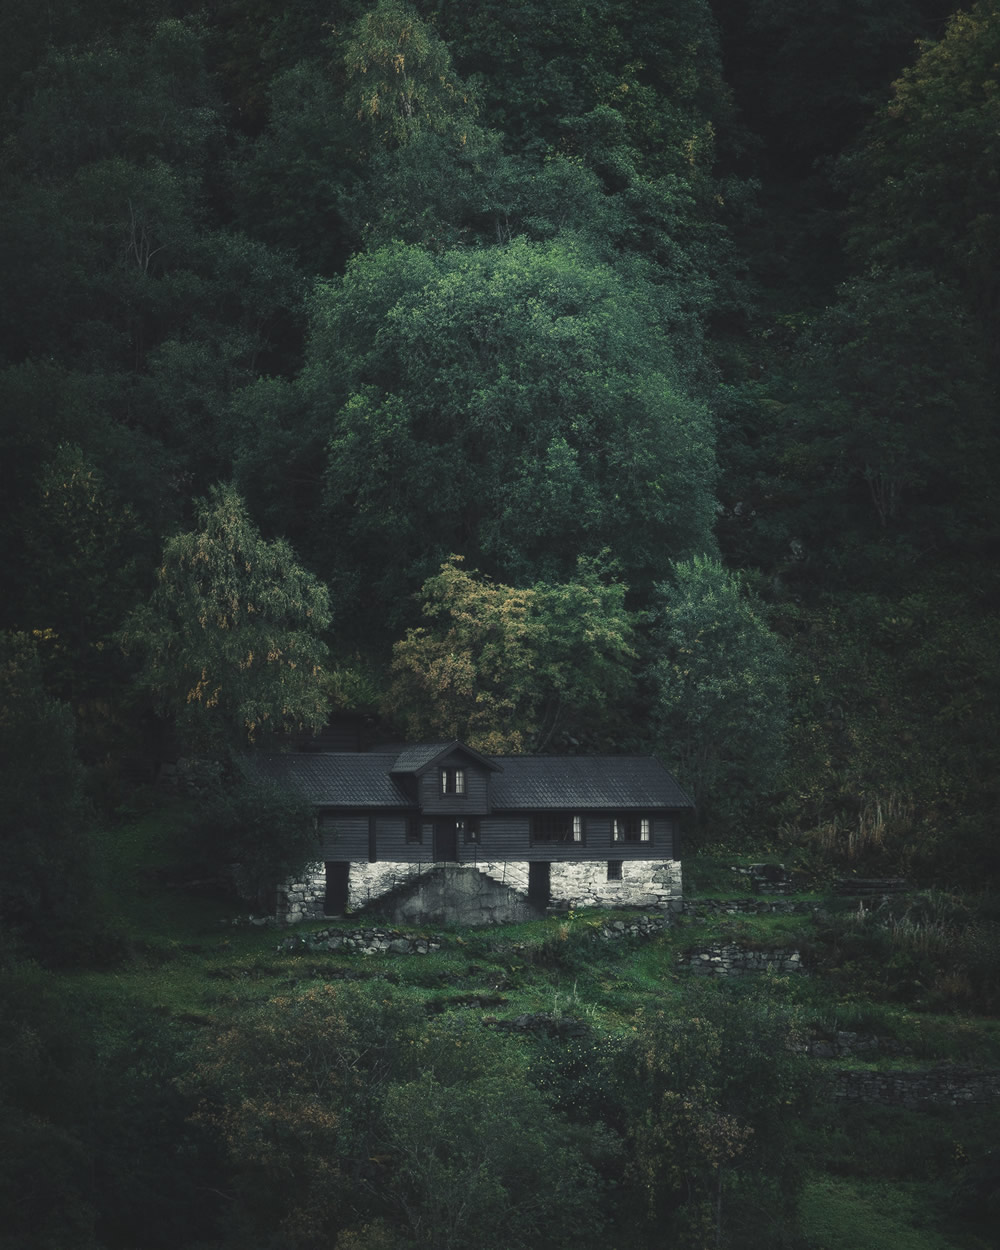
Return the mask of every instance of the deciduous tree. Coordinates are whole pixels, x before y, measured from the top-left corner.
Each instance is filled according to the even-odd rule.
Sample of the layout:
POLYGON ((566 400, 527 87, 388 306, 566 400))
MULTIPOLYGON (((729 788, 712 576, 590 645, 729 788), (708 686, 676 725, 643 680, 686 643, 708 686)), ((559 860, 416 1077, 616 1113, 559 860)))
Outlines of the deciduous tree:
POLYGON ((632 284, 567 241, 534 245, 518 239, 505 247, 430 255, 415 247, 386 248, 353 261, 342 282, 321 288, 315 299, 312 340, 299 390, 314 427, 330 429, 326 491, 331 573, 353 598, 374 598, 398 620, 403 600, 451 552, 459 552, 496 576, 517 583, 568 580, 577 556, 610 548, 629 584, 645 592, 673 558, 712 547, 714 460, 712 424, 703 406, 688 397, 665 330, 657 292, 639 278, 632 284))
POLYGON ((198 507, 199 528, 166 541, 157 585, 148 603, 132 614, 122 634, 127 649, 142 658, 138 682, 162 712, 174 718, 181 735, 189 746, 217 752, 252 741, 261 731, 306 726, 319 729, 329 714, 322 673, 328 650, 320 636, 330 623, 330 601, 326 588, 298 564, 286 542, 262 540, 235 488, 217 485, 198 507))
POLYGON ((541 751, 561 734, 586 739, 591 747, 608 744, 630 688, 634 647, 632 619, 624 604, 625 586, 604 577, 596 562, 582 560, 574 581, 516 589, 464 571, 455 556, 423 586, 423 613, 429 624, 411 630, 393 649, 393 681, 386 704, 387 712, 402 721, 411 738, 458 738, 480 749, 495 752, 541 751))
POLYGON ((787 667, 781 642, 769 628, 759 605, 748 595, 738 575, 730 573, 715 558, 699 557, 675 563, 671 580, 658 587, 658 612, 652 641, 657 657, 649 671, 654 691, 654 713, 661 750, 676 767, 681 780, 692 789, 702 818, 739 817, 749 800, 764 793, 776 782, 783 757, 787 717, 787 667))

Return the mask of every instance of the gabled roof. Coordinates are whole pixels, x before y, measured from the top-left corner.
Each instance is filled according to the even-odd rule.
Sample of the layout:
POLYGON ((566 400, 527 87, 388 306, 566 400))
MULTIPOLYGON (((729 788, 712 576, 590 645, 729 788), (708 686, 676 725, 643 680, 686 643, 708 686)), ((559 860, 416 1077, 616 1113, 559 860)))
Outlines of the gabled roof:
POLYGON ((490 803, 491 810, 607 810, 676 809, 692 807, 691 801, 666 769, 653 757, 621 756, 535 756, 485 757, 462 743, 419 744, 390 752, 354 752, 263 754, 250 756, 250 765, 259 776, 289 785, 298 795, 317 806, 349 808, 415 808, 414 798, 405 793, 403 779, 422 772, 458 749, 497 774, 491 782, 490 803))
POLYGON ((502 771, 497 762, 457 740, 448 743, 418 744, 405 747, 399 753, 392 768, 392 773, 419 775, 454 752, 459 751, 490 770, 502 771))
POLYGON ((497 758, 504 772, 492 782, 491 803, 494 810, 561 809, 687 808, 694 805, 668 771, 654 757, 616 756, 520 756, 497 758))
POLYGON ((288 785, 305 800, 320 806, 397 808, 412 808, 413 802, 394 781, 390 773, 396 754, 339 752, 321 753, 258 754, 250 757, 251 766, 260 776, 288 785))

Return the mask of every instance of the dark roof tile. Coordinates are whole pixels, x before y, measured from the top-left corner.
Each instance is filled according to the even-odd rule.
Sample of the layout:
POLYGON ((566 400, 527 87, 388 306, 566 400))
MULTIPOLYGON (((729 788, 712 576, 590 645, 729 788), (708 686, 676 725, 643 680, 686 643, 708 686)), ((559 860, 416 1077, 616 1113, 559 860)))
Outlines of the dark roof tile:
POLYGON ((492 782, 491 799, 493 809, 640 808, 683 808, 692 806, 691 801, 668 771, 654 757, 601 756, 524 757, 498 757, 504 771, 492 782))
POLYGON ((288 785, 303 798, 316 805, 346 807, 412 807, 412 802, 394 781, 390 772, 395 758, 395 754, 341 753, 264 754, 251 757, 251 765, 259 775, 288 785))

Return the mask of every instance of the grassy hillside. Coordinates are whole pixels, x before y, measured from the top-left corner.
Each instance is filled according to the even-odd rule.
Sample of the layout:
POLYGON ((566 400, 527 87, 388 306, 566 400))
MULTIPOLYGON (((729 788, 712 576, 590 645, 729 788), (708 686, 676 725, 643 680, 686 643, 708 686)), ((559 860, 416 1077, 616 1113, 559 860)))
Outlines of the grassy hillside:
MULTIPOLYGON (((494 1093, 519 1136, 538 1129, 572 1153, 601 1196, 591 1233, 613 1230, 613 1244, 637 1250, 666 1219, 681 1245, 713 1245, 715 1217, 732 1245, 904 1250, 986 1250, 996 1203, 995 1109, 836 1106, 829 1087, 832 1068, 1000 1067, 1000 1021, 981 1011, 996 983, 941 935, 943 901, 911 896, 890 923, 859 922, 856 904, 813 895, 805 914, 681 921, 659 938, 602 942, 595 936, 609 916, 585 911, 507 927, 440 930, 440 949, 426 955, 359 955, 309 948, 309 935, 373 924, 363 916, 302 926, 293 934, 253 925, 234 902, 174 871, 169 838, 184 809, 161 805, 105 833, 103 889, 118 940, 105 968, 48 973, 10 959, 3 975, 7 1120, 2 1186, 18 1212, 10 1245, 149 1246, 229 1247, 256 1228, 263 1245, 405 1247, 433 1244, 432 1197, 420 1185, 473 1184, 456 1160, 437 1157, 451 1134, 474 1133, 457 1112, 472 1097, 475 1122, 489 1126, 494 1093), (707 982, 678 965, 684 952, 718 942, 799 949, 810 972, 707 982), (775 1040, 835 1036, 839 1029, 879 1036, 892 1053, 839 1060, 803 1058, 775 1040), (403 1129, 417 1117, 435 1130, 410 1158, 403 1129), (677 1153, 710 1122, 733 1140, 677 1153), (24 1176, 43 1151, 52 1162, 25 1192, 24 1176), (432 1156, 441 1173, 420 1180, 415 1164, 432 1156), (979 999, 968 1004, 965 987, 979 976, 979 999)), ((523 1225, 495 1235, 563 1245, 544 1209, 518 1216, 509 1162, 498 1156, 488 1168, 523 1225)), ((691 883, 724 884, 723 864, 690 862, 691 883)))

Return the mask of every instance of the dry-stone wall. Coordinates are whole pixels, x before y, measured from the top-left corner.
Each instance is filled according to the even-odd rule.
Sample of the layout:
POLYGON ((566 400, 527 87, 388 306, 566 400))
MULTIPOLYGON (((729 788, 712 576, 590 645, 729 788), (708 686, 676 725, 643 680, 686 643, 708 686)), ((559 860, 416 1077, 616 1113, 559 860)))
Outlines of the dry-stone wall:
POLYGON ((800 973, 804 971, 799 952, 790 948, 760 949, 745 948, 733 943, 718 943, 683 953, 678 956, 678 965, 690 968, 695 974, 705 976, 739 976, 763 972, 773 969, 782 973, 800 973))
POLYGON ((795 1047, 799 1051, 813 1058, 828 1059, 853 1057, 857 1056, 866 1058, 912 1054, 912 1047, 893 1038, 844 1030, 816 1037, 795 1047))
POLYGON ((920 1071, 886 1070, 841 1070, 835 1074, 833 1092, 835 1098, 842 1101, 897 1105, 915 1109, 927 1106, 970 1106, 988 1103, 1000 1098, 1000 1072, 953 1068, 948 1067, 920 1071))
POLYGON ((446 940, 438 934, 407 934, 395 929, 381 928, 361 928, 350 930, 332 928, 315 933, 285 937, 278 947, 279 952, 287 953, 299 950, 319 951, 323 950, 366 955, 387 954, 427 954, 440 950, 446 940))
POLYGON ((683 916, 695 920, 703 920, 736 915, 797 914, 813 914, 817 909, 816 904, 793 899, 772 897, 764 898, 729 899, 708 898, 685 900, 682 906, 683 916))
POLYGON ((781 895, 793 892, 793 884, 791 876, 783 864, 773 863, 756 863, 748 866, 732 866, 731 871, 739 877, 748 880, 754 894, 781 895))

